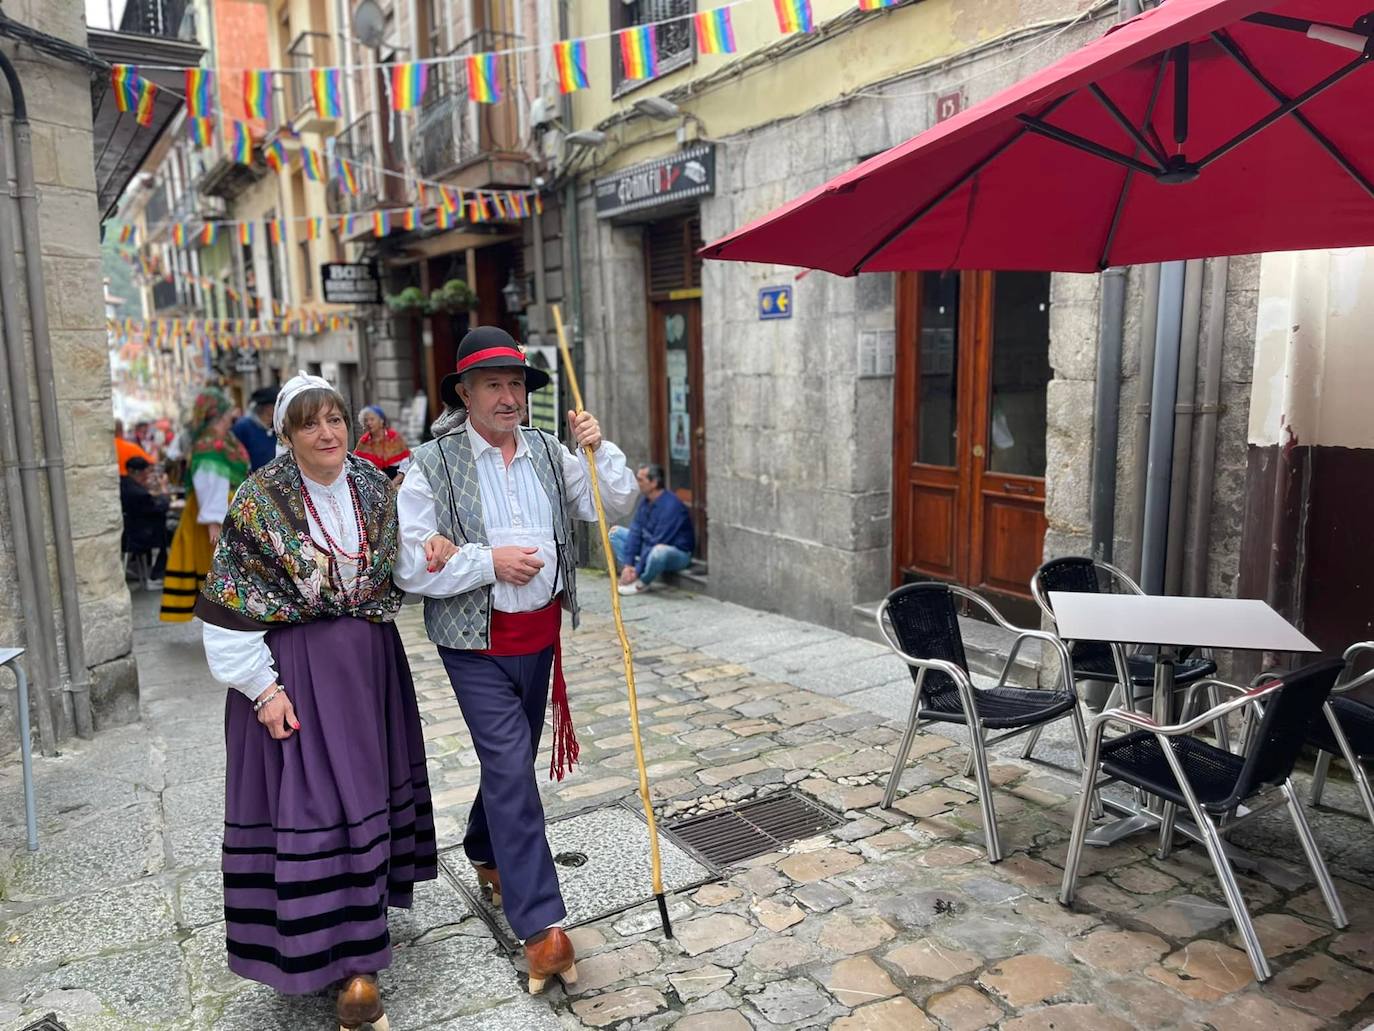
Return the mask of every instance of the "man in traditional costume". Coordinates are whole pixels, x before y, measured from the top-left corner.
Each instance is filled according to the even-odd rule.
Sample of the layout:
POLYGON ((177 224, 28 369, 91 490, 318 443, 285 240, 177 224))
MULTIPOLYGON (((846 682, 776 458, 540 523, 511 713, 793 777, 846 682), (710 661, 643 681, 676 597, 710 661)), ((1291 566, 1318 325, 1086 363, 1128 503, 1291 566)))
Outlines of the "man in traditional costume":
POLYGON ((462 338, 455 371, 440 384, 444 403, 467 413, 458 427, 415 449, 398 500, 401 540, 395 575, 398 587, 424 596, 427 635, 439 648, 481 764, 480 788, 470 814, 463 845, 480 883, 504 909, 514 933, 524 941, 532 993, 555 974, 570 982, 576 978, 572 945, 559 925, 566 913, 544 827, 544 816, 534 770, 553 673, 553 748, 551 775, 561 779, 578 756, 558 650, 562 607, 578 622, 573 521, 597 518, 583 445, 593 449, 608 518, 629 515, 639 491, 621 449, 603 440, 596 420, 589 413, 568 416, 579 453, 570 453, 553 435, 524 426, 527 392, 547 386, 549 375, 530 366, 510 335, 496 327, 478 327, 462 338))
POLYGON ((391 579, 398 541, 394 490, 380 469, 347 453, 350 419, 341 396, 323 378, 302 374, 283 385, 274 425, 289 450, 245 481, 234 497, 195 613, 204 620, 204 643, 211 674, 230 687, 226 704, 227 773, 223 859, 228 967, 287 994, 306 994, 340 983, 337 1007, 340 1028, 388 1028, 375 976, 391 962, 387 907, 410 907, 414 883, 437 876, 436 844, 422 730, 408 663, 393 621, 403 598, 391 579))

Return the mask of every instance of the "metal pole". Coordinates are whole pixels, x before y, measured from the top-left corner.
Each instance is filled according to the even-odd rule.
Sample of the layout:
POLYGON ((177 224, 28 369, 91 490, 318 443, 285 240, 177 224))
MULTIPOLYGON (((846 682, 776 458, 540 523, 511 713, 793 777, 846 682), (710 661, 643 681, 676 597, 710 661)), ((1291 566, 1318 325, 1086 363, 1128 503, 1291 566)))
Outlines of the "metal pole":
POLYGON ((1106 270, 1102 276, 1102 294, 1094 403, 1093 447, 1091 479, 1092 492, 1090 514, 1093 557, 1109 563, 1113 561, 1114 550, 1121 365, 1127 280, 1127 271, 1123 266, 1106 270))
POLYGON ((70 693, 74 726, 79 737, 90 738, 94 735, 90 697, 91 677, 87 666, 63 448, 49 327, 32 151, 31 126, 26 118, 15 117, 13 127, 16 177, 32 341, 49 500, 62 613, 68 680, 62 687, 70 693))
POLYGON ((1186 262, 1181 328, 1180 348, 1174 421, 1171 486, 1166 544, 1165 593, 1176 594, 1182 589, 1185 536, 1189 495, 1188 489, 1192 452, 1193 415, 1195 408, 1204 262, 1196 259, 1186 262))
POLYGON ((36 819, 36 806, 33 781, 28 689, 28 679, 19 659, 22 652, 13 656, 9 663, 16 677, 17 700, 21 749, 21 761, 28 851, 38 851, 36 819))
MULTIPOLYGON (((52 616, 52 602, 32 433, 19 434, 18 426, 32 426, 26 364, 23 359, 22 332, 19 317, 19 281, 4 147, 0 145, 0 268, 0 348, 4 353, 0 368, 0 462, 4 468, 11 533, 27 649, 33 653, 41 703, 37 708, 41 747, 44 755, 57 755, 57 714, 50 692, 58 679, 52 616)), ((0 70, 9 82, 16 117, 27 117, 22 90, 11 62, 0 52, 0 70)))
POLYGON ((1140 578, 1147 457, 1151 411, 1150 402, 1152 390, 1160 281, 1160 265, 1153 264, 1145 267, 1143 296, 1141 304, 1142 320, 1139 342, 1140 352, 1137 371, 1137 398, 1133 439, 1133 476, 1131 486, 1130 514, 1133 532, 1129 535, 1130 571, 1140 578))
POLYGON ((1164 591, 1170 491, 1172 472, 1174 421, 1166 416, 1176 404, 1182 325, 1185 261, 1170 261, 1161 266, 1151 398, 1151 411, 1156 414, 1149 426, 1141 550, 1140 584, 1147 594, 1160 594, 1164 591))
POLYGON ((1198 410, 1198 460, 1193 488, 1197 503, 1195 517, 1189 533, 1188 566, 1185 588, 1188 595, 1199 597, 1206 594, 1208 565, 1208 544, 1213 501, 1223 355, 1229 258, 1221 257, 1212 260, 1201 400, 1198 410))

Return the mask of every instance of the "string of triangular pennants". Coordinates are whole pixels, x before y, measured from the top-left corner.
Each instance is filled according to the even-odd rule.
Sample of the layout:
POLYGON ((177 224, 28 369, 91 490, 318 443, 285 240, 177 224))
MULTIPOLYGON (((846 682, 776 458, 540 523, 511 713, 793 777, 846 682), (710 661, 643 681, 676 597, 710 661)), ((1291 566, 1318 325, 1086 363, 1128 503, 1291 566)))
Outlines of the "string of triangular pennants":
POLYGON ((295 309, 274 298, 269 304, 255 295, 245 295, 230 284, 218 282, 210 277, 161 269, 161 261, 156 254, 149 256, 122 249, 116 249, 119 256, 131 264, 137 264, 147 280, 160 279, 166 282, 172 282, 179 278, 207 292, 222 288, 229 301, 236 304, 246 300, 251 312, 261 313, 266 308, 270 309, 272 316, 294 327, 313 327, 314 333, 319 331, 321 321, 329 317, 304 309, 295 309))
POLYGON ((352 325, 352 320, 345 316, 303 312, 278 319, 245 319, 179 318, 146 320, 130 318, 107 320, 107 330, 121 346, 128 343, 148 343, 163 347, 184 347, 204 345, 223 350, 248 347, 265 348, 275 337, 286 334, 313 335, 326 329, 339 330, 352 325))
MULTIPOLYGON (((710 10, 675 16, 619 30, 555 42, 549 48, 560 91, 565 94, 588 89, 587 43, 615 37, 626 79, 649 79, 658 75, 656 38, 658 28, 691 20, 699 52, 706 54, 733 54, 737 49, 731 9, 760 0, 737 0, 710 10)), ((430 69, 436 65, 461 64, 465 67, 470 97, 476 103, 497 103, 503 98, 500 71, 505 58, 542 49, 531 44, 472 54, 444 55, 415 61, 354 65, 352 72, 383 72, 393 111, 404 111, 420 106, 428 87, 430 69)), ((318 112, 327 118, 342 115, 342 76, 348 69, 339 66, 308 68, 201 68, 186 70, 188 108, 204 117, 213 104, 215 78, 230 71, 242 74, 246 118, 268 118, 274 78, 281 76, 307 75, 318 112)), ((134 112, 142 124, 150 124, 158 86, 138 70, 177 70, 177 65, 114 65, 115 96, 120 111, 134 112)), ((810 0, 767 0, 773 5, 780 35, 812 32, 817 27, 810 0)), ((904 0, 855 0, 858 10, 872 12, 897 6, 904 0)))

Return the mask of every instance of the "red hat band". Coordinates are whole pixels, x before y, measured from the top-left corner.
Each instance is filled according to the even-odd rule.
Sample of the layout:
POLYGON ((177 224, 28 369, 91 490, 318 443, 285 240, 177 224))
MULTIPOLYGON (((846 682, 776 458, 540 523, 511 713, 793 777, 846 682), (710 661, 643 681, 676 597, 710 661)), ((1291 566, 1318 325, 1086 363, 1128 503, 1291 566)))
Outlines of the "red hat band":
POLYGON ((476 351, 464 357, 458 362, 456 371, 460 374, 480 362, 493 358, 507 358, 512 359, 514 364, 522 366, 526 364, 524 354, 517 349, 505 347, 494 347, 476 351))

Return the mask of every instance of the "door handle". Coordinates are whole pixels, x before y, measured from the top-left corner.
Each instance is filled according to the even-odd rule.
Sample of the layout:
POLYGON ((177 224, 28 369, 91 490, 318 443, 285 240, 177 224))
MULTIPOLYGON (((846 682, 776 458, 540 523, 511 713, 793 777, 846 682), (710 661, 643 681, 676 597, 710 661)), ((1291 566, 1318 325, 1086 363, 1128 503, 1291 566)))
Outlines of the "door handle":
POLYGON ((1034 485, 1011 482, 1003 482, 1002 489, 1007 492, 1025 494, 1036 494, 1036 488, 1034 485))
POLYGON ((981 444, 974 444, 972 448, 972 453, 975 458, 983 458, 985 454, 985 450, 981 444))

